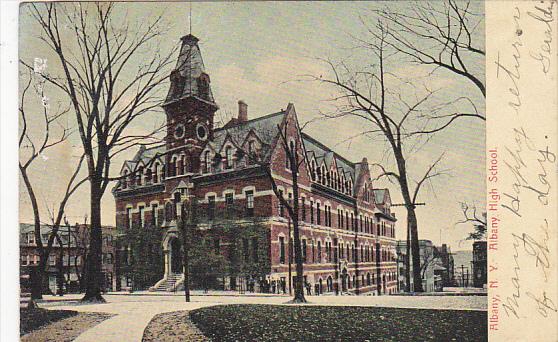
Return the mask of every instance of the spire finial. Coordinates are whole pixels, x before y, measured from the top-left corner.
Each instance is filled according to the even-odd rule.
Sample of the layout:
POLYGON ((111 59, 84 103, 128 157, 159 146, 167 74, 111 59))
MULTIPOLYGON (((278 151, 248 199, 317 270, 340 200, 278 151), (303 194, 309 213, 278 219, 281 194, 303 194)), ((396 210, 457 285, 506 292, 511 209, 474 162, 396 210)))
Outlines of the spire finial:
POLYGON ((189 33, 191 36, 192 32, 192 1, 190 1, 189 4, 190 5, 189 10, 189 33))

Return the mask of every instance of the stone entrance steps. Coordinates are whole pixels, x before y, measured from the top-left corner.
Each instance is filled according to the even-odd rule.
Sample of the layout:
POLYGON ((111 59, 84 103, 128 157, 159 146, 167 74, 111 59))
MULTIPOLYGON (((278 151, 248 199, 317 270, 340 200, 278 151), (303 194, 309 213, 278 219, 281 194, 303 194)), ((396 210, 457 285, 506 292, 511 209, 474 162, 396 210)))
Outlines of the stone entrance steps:
POLYGON ((183 274, 170 274, 165 278, 164 278, 158 282, 154 286, 149 289, 149 291, 156 292, 173 292, 178 290, 183 281, 183 274))

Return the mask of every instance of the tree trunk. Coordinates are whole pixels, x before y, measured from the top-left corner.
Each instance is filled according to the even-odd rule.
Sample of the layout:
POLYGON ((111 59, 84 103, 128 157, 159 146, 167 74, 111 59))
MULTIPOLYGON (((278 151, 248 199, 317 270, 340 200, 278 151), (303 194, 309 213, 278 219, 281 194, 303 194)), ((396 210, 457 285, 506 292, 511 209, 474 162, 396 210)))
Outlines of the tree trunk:
POLYGON ((406 291, 407 293, 411 292, 411 284, 410 279, 411 281, 410 270, 410 265, 411 249, 410 244, 411 246, 410 230, 409 223, 407 220, 406 240, 406 244, 405 267, 406 291))
MULTIPOLYGON (((45 252, 43 247, 40 229, 41 225, 40 220, 40 216, 38 204, 31 182, 27 174, 27 169, 20 165, 20 172, 25 185, 32 205, 34 220, 34 230, 35 242, 38 248, 40 258, 38 267, 35 269, 33 281, 31 283, 31 295, 32 299, 42 299, 43 288, 43 284, 46 272, 46 269, 45 252)), ((49 258, 47 253, 46 258, 49 258)))
POLYGON ((101 294, 100 282, 101 280, 101 265, 102 243, 101 216, 101 187, 100 182, 93 180, 90 181, 90 197, 91 201, 90 208, 91 212, 90 213, 91 219, 89 248, 87 268, 86 287, 86 291, 85 295, 82 299, 82 301, 93 302, 105 302, 105 301, 101 294))
POLYGON ((414 291, 417 292, 424 292, 422 285, 421 269, 420 260, 420 251, 418 235, 418 228, 414 205, 411 204, 407 209, 407 218, 409 226, 411 239, 411 253, 413 266, 412 269, 413 273, 414 291))
POLYGON ((293 186, 293 211, 292 216, 295 256, 296 272, 295 293, 293 301, 296 302, 306 302, 304 295, 304 291, 303 262, 299 228, 299 194, 297 173, 298 171, 298 158, 292 158, 291 167, 293 186))
POLYGON ((411 196, 408 184, 405 161, 403 153, 400 149, 394 148, 394 152, 399 172, 399 181, 402 194, 407 210, 407 214, 408 230, 409 230, 412 262, 412 272, 414 288, 414 292, 423 292, 422 281, 420 274, 420 254, 418 232, 418 227, 414 204, 411 196))

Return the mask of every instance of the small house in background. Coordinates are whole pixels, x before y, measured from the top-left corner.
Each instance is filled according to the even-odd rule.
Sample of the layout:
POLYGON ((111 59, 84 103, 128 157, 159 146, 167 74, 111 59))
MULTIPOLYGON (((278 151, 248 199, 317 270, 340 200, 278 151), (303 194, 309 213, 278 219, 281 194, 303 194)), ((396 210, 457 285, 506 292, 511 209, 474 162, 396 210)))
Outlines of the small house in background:
MULTIPOLYGON (((45 293, 57 294, 61 283, 64 284, 64 293, 71 292, 80 292, 89 245, 89 226, 84 224, 77 224, 73 225, 64 225, 60 227, 53 241, 52 247, 46 267, 47 276, 44 280, 45 293)), ((20 273, 25 282, 29 283, 33 273, 37 272, 41 256, 41 252, 36 241, 33 224, 20 223, 20 273)), ((101 228, 103 232, 102 257, 102 288, 106 291, 116 291, 116 227, 106 226, 101 228)), ((46 247, 52 232, 52 225, 40 225, 42 245, 46 247)))
POLYGON ((472 262, 473 276, 473 286, 478 288, 482 288, 486 286, 487 282, 487 241, 475 241, 473 244, 473 258, 472 262))
MULTIPOLYGON (((445 260, 443 254, 439 251, 448 251, 446 244, 439 248, 434 245, 431 240, 419 240, 422 285, 425 292, 431 292, 442 291, 445 283, 445 279, 454 277, 448 273, 453 271, 453 259, 448 258, 445 260), (445 261, 447 261, 447 266, 445 261)), ((398 240, 396 249, 398 254, 397 260, 398 264, 398 278, 400 291, 405 291, 405 276, 406 270, 405 259, 407 252, 407 245, 406 241, 398 240)), ((410 291, 414 292, 414 286, 412 276, 412 257, 410 262, 411 282, 410 291)))

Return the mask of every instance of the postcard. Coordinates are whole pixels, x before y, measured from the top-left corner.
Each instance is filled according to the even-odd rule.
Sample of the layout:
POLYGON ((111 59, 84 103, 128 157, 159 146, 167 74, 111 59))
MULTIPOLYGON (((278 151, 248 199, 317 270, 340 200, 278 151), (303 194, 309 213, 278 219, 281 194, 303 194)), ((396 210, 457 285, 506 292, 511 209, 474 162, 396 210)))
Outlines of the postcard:
POLYGON ((14 172, 3 180, 14 191, 3 191, 13 209, 3 209, 2 265, 9 287, 3 287, 2 339, 32 341, 558 341, 557 142, 556 1, 442 1, 236 2, 51 1, 3 4, 3 13, 11 14, 1 70, 12 73, 3 82, 2 126, 9 120, 1 147, 12 155, 1 162, 14 172))

